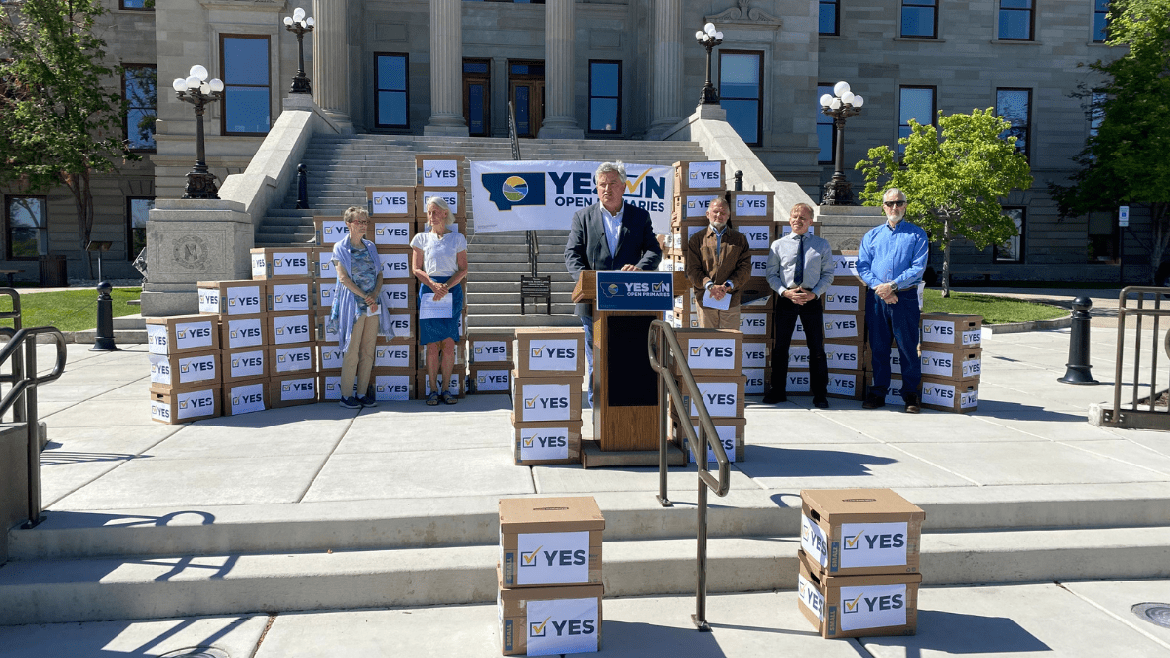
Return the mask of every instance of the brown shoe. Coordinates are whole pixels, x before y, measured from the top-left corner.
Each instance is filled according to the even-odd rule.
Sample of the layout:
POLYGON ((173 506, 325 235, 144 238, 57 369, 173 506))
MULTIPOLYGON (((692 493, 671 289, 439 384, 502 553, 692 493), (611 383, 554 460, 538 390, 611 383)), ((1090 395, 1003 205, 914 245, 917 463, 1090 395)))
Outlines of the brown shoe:
POLYGON ((914 414, 920 414, 919 398, 915 396, 910 399, 906 401, 905 413, 914 414))
POLYGON ((862 407, 864 409, 877 409, 886 405, 884 397, 870 396, 863 402, 862 407))

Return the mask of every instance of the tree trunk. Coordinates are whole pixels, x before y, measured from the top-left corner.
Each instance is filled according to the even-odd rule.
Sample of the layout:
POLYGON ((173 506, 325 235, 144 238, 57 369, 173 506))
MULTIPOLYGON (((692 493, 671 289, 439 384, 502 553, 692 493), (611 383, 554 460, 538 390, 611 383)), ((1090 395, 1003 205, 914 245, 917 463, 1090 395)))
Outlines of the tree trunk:
MULTIPOLYGON (((1151 239, 1149 261, 1151 268, 1152 285, 1158 286, 1162 284, 1158 275, 1161 268, 1163 255, 1170 240, 1170 215, 1167 211, 1170 207, 1170 203, 1161 202, 1149 203, 1152 241, 1151 239)), ((1121 238, 1124 239, 1124 231, 1121 238)))
POLYGON ((949 298, 950 290, 950 271, 951 249, 951 220, 949 215, 944 216, 943 227, 943 264, 941 280, 942 280, 942 291, 941 296, 944 298, 949 298))

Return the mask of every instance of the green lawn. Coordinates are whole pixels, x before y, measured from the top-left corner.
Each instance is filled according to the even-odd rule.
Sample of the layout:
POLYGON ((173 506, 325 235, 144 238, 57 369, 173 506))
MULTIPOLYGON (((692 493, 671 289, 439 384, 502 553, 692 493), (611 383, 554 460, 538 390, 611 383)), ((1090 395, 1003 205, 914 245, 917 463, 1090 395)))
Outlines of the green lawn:
POLYGON ((923 312, 938 312, 979 315, 983 316, 983 324, 997 324, 1052 319, 1067 316, 1070 311, 1058 307, 1019 301, 998 297, 969 293, 957 292, 952 288, 950 298, 942 299, 940 289, 925 289, 923 312))
MULTIPOLYGON (((22 294, 20 298, 23 327, 53 326, 62 331, 76 331, 96 328, 96 317, 97 293, 94 288, 52 292, 22 294)), ((127 305, 127 301, 140 299, 141 287, 128 288, 115 288, 112 292, 114 317, 139 313, 139 307, 127 305)), ((5 295, 0 295, 0 312, 12 312, 12 299, 5 295)), ((12 326, 11 320, 1 320, 0 326, 12 326)))

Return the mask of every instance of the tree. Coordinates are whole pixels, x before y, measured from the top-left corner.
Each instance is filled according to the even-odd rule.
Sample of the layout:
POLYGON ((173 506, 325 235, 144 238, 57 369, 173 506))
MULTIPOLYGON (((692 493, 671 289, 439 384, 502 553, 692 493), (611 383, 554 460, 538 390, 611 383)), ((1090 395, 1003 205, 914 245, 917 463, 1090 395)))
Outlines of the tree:
POLYGON ((901 160, 887 145, 874 148, 855 166, 865 175, 866 185, 861 196, 865 205, 881 205, 883 191, 893 186, 901 189, 907 198, 906 217, 923 228, 944 247, 942 280, 944 297, 949 297, 949 277, 952 240, 961 237, 970 240, 979 249, 1002 243, 1017 233, 1014 221, 1003 214, 999 199, 1014 189, 1030 187, 1032 178, 1025 156, 1015 151, 1015 136, 1002 137, 1012 126, 989 109, 982 111, 976 109, 969 115, 957 114, 948 116, 938 113, 939 129, 910 120, 911 134, 897 142, 905 147, 901 160))
MULTIPOLYGON (((122 134, 122 122, 126 109, 115 82, 122 69, 104 64, 106 43, 94 33, 95 19, 106 12, 99 0, 24 0, 18 3, 4 3, 0 21, 0 82, 3 86, 0 103, 0 184, 16 183, 28 192, 45 191, 60 183, 68 187, 77 208, 79 249, 83 251, 90 238, 94 222, 93 175, 114 171, 120 162, 138 158, 127 150, 122 134)), ((92 277, 92 266, 86 257, 87 271, 92 277)))
POLYGON ((1103 76, 1104 82, 1094 89, 1082 89, 1077 95, 1094 99, 1090 104, 1091 117, 1096 125, 1083 150, 1074 160, 1080 168, 1070 176, 1071 185, 1048 184, 1062 217, 1080 216, 1095 211, 1116 212, 1118 205, 1147 205, 1150 211, 1149 260, 1156 285, 1167 283, 1161 261, 1170 239, 1170 121, 1170 17, 1170 0, 1110 0, 1107 44, 1129 47, 1128 53, 1110 62, 1096 61, 1087 67, 1103 76))

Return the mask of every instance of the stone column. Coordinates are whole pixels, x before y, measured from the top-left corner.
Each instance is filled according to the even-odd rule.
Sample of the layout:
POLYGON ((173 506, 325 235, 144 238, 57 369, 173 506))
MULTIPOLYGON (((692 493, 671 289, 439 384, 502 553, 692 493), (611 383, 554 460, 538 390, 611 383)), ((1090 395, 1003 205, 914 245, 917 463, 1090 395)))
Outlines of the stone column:
POLYGON ((655 0, 652 19, 654 40, 651 73, 651 123, 646 136, 646 140, 658 140, 670 128, 682 120, 683 52, 682 0, 655 0))
POLYGON ((575 114, 574 76, 575 34, 575 0, 546 0, 545 39, 546 48, 545 71, 545 116, 538 138, 583 139, 584 130, 578 126, 575 114))
POLYGON ((350 115, 350 84, 348 36, 348 18, 349 0, 313 0, 313 10, 316 26, 313 32, 312 83, 316 103, 332 121, 346 133, 353 133, 353 127, 350 115))
POLYGON ((439 135, 468 136, 469 132, 462 108, 462 0, 430 0, 430 103, 431 113, 428 123, 424 128, 424 135, 439 135))

